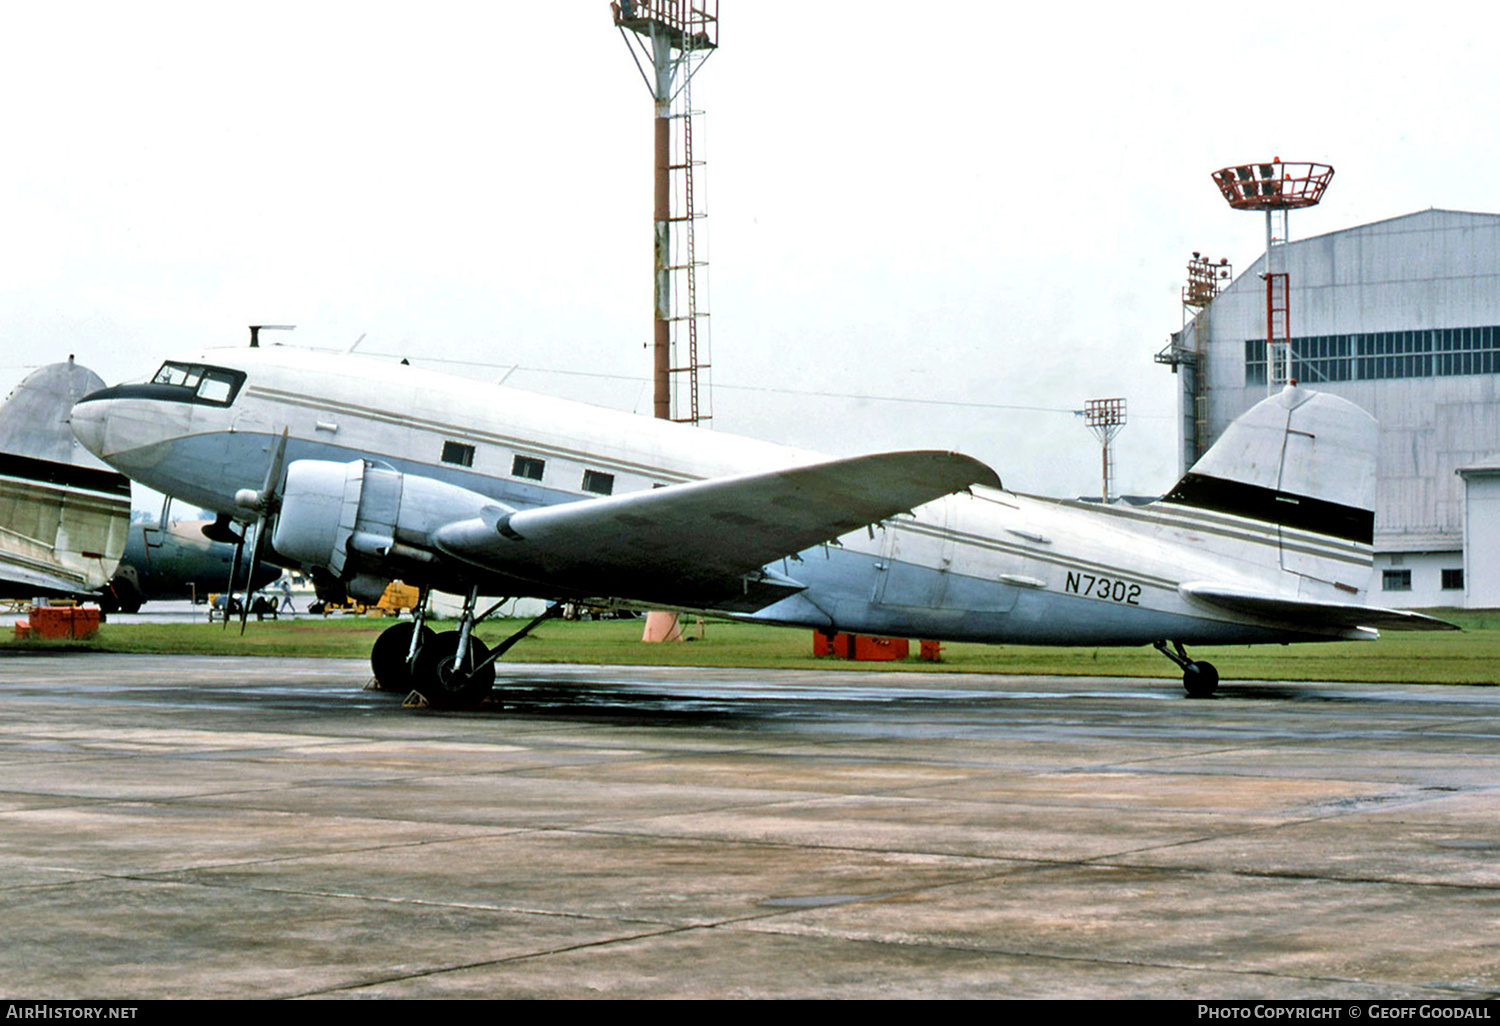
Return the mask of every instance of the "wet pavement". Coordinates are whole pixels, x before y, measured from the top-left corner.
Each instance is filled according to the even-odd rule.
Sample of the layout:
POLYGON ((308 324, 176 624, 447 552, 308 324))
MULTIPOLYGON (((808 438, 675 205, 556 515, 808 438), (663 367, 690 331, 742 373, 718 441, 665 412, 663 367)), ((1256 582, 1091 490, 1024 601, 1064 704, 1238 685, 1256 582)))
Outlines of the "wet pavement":
POLYGON ((0 998, 304 997, 919 997, 1470 998, 1500 994, 1500 688, 1227 683, 1213 701, 1183 700, 1177 681, 813 671, 758 671, 504 665, 505 706, 465 714, 402 710, 400 697, 359 690, 369 673, 362 661, 18 653, 0 656, 0 689, 9 713, 0 736, 0 998))

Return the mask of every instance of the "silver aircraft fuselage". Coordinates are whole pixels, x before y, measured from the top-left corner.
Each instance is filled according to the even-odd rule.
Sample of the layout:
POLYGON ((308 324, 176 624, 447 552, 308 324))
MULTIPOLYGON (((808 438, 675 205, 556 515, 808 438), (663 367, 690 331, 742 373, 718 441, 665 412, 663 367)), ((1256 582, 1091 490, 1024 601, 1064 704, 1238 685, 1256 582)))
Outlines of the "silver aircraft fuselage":
MULTIPOLYGON (((1136 645, 1168 638, 1184 643, 1248 643, 1369 638, 1375 632, 1343 623, 1298 622, 1296 617, 1232 610, 1193 599, 1193 583, 1305 601, 1361 602, 1371 579, 1369 542, 1170 501, 1137 507, 1045 499, 978 485, 777 560, 772 570, 806 587, 743 617, 830 630, 950 640, 1083 645, 1136 645)), ((73 408, 73 430, 89 449, 133 479, 176 498, 248 521, 236 495, 260 486, 284 431, 286 462, 369 460, 408 475, 451 484, 518 510, 819 462, 818 454, 369 358, 278 347, 204 350, 169 361, 156 383, 115 386, 90 396, 73 408), (171 366, 190 369, 175 382, 171 366)), ((516 582, 469 565, 452 565, 438 553, 423 564, 428 584, 446 592, 477 586, 486 594, 515 594, 516 582)), ((562 597, 537 586, 538 598, 562 597)))

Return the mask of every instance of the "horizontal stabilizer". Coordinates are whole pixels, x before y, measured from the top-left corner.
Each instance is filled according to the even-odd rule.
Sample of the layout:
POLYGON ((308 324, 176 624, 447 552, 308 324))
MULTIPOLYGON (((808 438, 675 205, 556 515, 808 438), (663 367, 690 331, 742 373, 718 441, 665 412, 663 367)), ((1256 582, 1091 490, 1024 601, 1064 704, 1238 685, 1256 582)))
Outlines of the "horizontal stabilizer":
POLYGON ((720 478, 509 513, 495 508, 481 517, 452 523, 435 532, 438 549, 455 558, 547 588, 682 605, 758 607, 785 596, 798 585, 784 578, 774 585, 758 572, 767 564, 976 484, 1000 486, 993 470, 966 455, 937 451, 913 451, 869 455, 728 478, 720 478))
POLYGON ((100 585, 88 580, 80 573, 69 573, 66 568, 59 566, 42 566, 39 561, 12 559, 10 553, 0 552, 0 596, 16 598, 39 596, 80 596, 93 593, 100 585))
POLYGON ((1189 599, 1208 604, 1230 612, 1303 626, 1311 632, 1322 630, 1358 629, 1421 631, 1458 630, 1458 626, 1443 620, 1413 612, 1351 604, 1288 598, 1240 589, 1195 582, 1180 584, 1178 591, 1189 599))

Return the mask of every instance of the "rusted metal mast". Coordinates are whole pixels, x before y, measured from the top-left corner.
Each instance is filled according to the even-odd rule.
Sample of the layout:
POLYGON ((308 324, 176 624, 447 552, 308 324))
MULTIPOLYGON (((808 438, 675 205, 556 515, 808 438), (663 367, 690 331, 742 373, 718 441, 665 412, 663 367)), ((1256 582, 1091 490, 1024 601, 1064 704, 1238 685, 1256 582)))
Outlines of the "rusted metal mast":
POLYGON ((718 0, 616 0, 611 5, 613 16, 653 97, 655 108, 653 131, 654 308, 653 313, 653 416, 694 423, 708 419, 705 394, 698 379, 709 368, 700 347, 700 327, 707 314, 699 308, 698 270, 702 265, 695 248, 695 222, 704 215, 695 205, 693 139, 690 82, 703 61, 717 48, 718 0), (686 395, 679 391, 674 404, 673 378, 686 375, 686 395), (673 155, 674 121, 680 125, 679 154, 673 155), (674 172, 682 188, 674 189, 674 172))
MULTIPOLYGON (((653 309, 653 417, 701 425, 708 418, 707 393, 700 379, 708 368, 703 327, 707 314, 699 305, 698 271, 702 265, 697 250, 695 224, 703 215, 697 204, 694 187, 693 119, 690 84, 699 66, 717 48, 718 0, 616 0, 611 5, 614 20, 630 50, 654 100, 653 145, 654 296, 653 309), (673 154, 674 121, 681 127, 677 158, 673 154), (674 390, 674 379, 688 387, 674 390), (682 188, 674 190, 674 173, 682 188)), ((654 611, 648 613, 642 641, 682 640, 676 614, 654 611)))

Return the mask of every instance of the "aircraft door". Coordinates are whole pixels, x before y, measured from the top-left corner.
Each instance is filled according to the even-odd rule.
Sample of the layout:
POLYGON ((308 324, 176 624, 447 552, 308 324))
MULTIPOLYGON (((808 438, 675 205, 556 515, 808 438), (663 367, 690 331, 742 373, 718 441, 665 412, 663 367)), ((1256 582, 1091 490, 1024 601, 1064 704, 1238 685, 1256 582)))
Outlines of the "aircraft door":
POLYGON ((940 608, 946 603, 948 579, 954 556, 954 538, 947 528, 952 504, 940 501, 923 508, 914 515, 900 515, 885 522, 872 603, 877 606, 916 608, 940 608))

